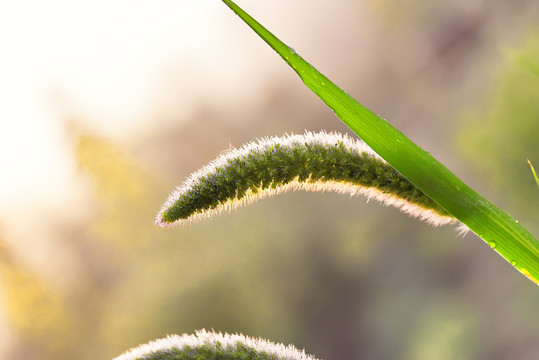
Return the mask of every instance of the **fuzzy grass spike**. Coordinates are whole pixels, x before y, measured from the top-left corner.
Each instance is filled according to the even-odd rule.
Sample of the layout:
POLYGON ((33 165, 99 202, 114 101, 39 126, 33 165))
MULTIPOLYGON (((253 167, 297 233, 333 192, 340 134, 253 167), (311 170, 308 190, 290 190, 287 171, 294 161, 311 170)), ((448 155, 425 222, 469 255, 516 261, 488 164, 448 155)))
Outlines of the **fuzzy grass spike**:
POLYGON ((363 142, 337 133, 317 133, 307 132, 302 135, 288 135, 281 137, 264 138, 223 154, 207 165, 193 174, 173 192, 163 206, 156 219, 158 225, 184 224, 247 204, 252 203, 260 199, 292 190, 321 191, 331 191, 339 193, 364 196, 398 208, 405 213, 434 225, 443 225, 457 221, 380 157, 363 142))
POLYGON ((276 344, 262 339, 254 339, 239 334, 231 335, 201 330, 192 335, 172 335, 135 348, 115 358, 114 360, 180 360, 195 359, 204 360, 216 359, 237 360, 318 360, 314 357, 306 354, 291 345, 276 344))

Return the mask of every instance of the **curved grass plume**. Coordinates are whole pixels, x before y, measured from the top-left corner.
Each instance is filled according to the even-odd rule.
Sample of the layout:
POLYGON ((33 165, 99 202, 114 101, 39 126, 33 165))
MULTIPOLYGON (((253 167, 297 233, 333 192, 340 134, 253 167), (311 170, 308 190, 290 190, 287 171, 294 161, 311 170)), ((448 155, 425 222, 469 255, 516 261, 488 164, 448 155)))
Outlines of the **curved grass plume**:
POLYGON ((268 360, 317 360, 316 358, 301 351, 290 345, 277 344, 261 339, 255 339, 237 334, 233 335, 199 330, 193 335, 173 335, 149 343, 130 350, 112 360, 179 360, 196 359, 203 360, 208 359, 245 360, 249 359, 268 360))
POLYGON ((288 190, 331 191, 353 195, 364 195, 369 199, 375 199, 387 205, 391 205, 410 215, 434 225, 440 225, 457 222, 454 218, 411 183, 361 141, 336 133, 317 133, 307 132, 302 135, 291 135, 261 139, 225 153, 192 175, 172 193, 158 214, 156 220, 157 225, 183 224, 268 197, 288 190))
POLYGON ((419 147, 393 126, 354 99, 306 61, 294 51, 239 7, 232 0, 221 0, 273 49, 280 55, 283 59, 298 75, 307 87, 329 106, 342 121, 347 125, 378 154, 427 195, 481 238, 518 270, 539 285, 539 242, 517 221, 472 189, 430 154, 419 147))

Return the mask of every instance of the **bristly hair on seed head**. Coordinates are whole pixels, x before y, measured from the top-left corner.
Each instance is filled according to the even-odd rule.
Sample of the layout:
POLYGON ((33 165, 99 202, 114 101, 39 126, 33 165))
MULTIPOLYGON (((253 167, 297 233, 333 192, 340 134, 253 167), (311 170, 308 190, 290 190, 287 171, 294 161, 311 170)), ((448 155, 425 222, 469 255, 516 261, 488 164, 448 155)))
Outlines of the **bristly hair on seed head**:
POLYGON ((194 173, 171 194, 160 210, 156 218, 156 224, 163 226, 188 223, 245 205, 266 197, 282 193, 289 190, 330 191, 352 195, 363 195, 367 197, 398 208, 403 212, 435 226, 459 222, 398 172, 362 141, 342 134, 321 132, 317 133, 307 131, 301 135, 292 134, 279 137, 263 138, 247 144, 240 148, 228 151, 194 173))
POLYGON ((181 336, 173 335, 137 347, 115 358, 114 360, 191 359, 239 359, 253 359, 268 360, 272 359, 293 360, 318 360, 314 357, 306 354, 291 345, 287 346, 270 342, 266 340, 252 338, 238 334, 227 334, 217 333, 213 331, 199 330, 193 335, 185 334, 181 336))

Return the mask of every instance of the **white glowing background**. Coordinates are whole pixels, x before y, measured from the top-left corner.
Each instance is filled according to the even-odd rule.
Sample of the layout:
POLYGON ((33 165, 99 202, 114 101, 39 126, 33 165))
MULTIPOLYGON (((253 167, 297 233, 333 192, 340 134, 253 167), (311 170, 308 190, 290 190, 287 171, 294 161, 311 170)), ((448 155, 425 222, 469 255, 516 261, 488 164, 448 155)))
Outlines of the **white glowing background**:
MULTIPOLYGON (((152 117, 157 111, 166 112, 168 107, 174 106, 177 121, 179 108, 187 120, 199 98, 227 108, 252 103, 276 71, 290 75, 277 56, 267 56, 271 51, 219 0, 104 1, 78 2, 64 0, 3 2, 0 6, 0 42, 1 46, 0 69, 0 167, 0 216, 10 218, 33 212, 54 211, 79 200, 72 159, 66 143, 67 119, 73 115, 88 129, 116 139, 132 138, 160 124, 152 117), (167 71, 183 67, 188 69, 177 86, 182 94, 171 99, 156 90, 166 82, 167 71)), ((336 4, 320 4, 311 8, 308 16, 297 18, 313 1, 303 0, 291 3, 280 1, 239 3, 269 25, 277 34, 286 31, 289 41, 309 37, 309 29, 319 25, 318 21, 327 7, 331 6, 333 16, 341 21, 347 10, 336 4), (282 8, 288 9, 284 18, 282 8)), ((314 40, 310 39, 304 43, 307 50, 314 40)))
MULTIPOLYGON (((167 122, 189 121, 202 100, 224 111, 243 111, 244 107, 254 106, 265 97, 265 90, 277 77, 287 76, 300 86, 300 82, 281 60, 219 0, 162 0, 158 1, 96 0, 90 2, 49 0, 0 2, 0 238, 20 260, 44 275, 66 274, 67 270, 76 267, 65 247, 57 243, 56 226, 84 220, 91 202, 88 186, 77 169, 73 153, 72 120, 84 130, 121 142, 133 140, 167 122)), ((358 58, 365 55, 334 40, 335 33, 347 33, 351 24, 368 30, 368 19, 358 19, 357 4, 347 1, 330 3, 320 0, 237 1, 244 8, 317 65, 334 62, 336 47, 347 49, 347 57, 336 57, 358 66, 358 58)), ((331 76, 346 69, 342 66, 322 68, 331 76)), ((369 32, 361 30, 366 39, 369 32)))

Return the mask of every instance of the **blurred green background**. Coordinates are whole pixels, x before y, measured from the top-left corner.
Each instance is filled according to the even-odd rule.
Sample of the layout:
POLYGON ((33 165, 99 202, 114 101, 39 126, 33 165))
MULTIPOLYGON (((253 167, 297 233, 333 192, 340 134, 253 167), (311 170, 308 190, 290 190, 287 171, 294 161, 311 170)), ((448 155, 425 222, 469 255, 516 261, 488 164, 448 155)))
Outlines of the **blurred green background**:
MULTIPOLYGON (((0 357, 12 359, 108 359, 149 340, 203 328, 232 332, 293 344, 322 359, 539 359, 539 292, 535 286, 472 233, 460 238, 452 227, 433 228, 381 205, 330 193, 289 193, 189 226, 163 230, 153 225, 154 216, 170 191, 188 175, 226 149, 260 137, 322 130, 348 132, 338 119, 305 89, 295 75, 218 0, 193 4, 162 1, 150 6, 134 2, 96 2, 92 12, 58 1, 42 6, 62 19, 90 16, 81 26, 86 37, 74 46, 64 43, 31 61, 16 51, 10 55, 14 63, 22 62, 22 75, 47 58, 50 66, 80 70, 46 72, 47 85, 34 98, 22 90, 21 105, 10 114, 2 113, 2 206, 0 210, 0 357), (71 53, 88 47, 100 62, 95 65, 71 53), (23 113, 42 97, 35 120, 23 113), (56 157, 44 157, 49 148, 56 157)), ((526 159, 539 168, 539 3, 535 1, 351 1, 353 0, 237 2, 362 103, 383 116, 485 196, 510 213, 534 234, 539 234, 539 193, 526 159)), ((4 110, 13 106, 22 77, 6 85, 4 110)), ((36 38, 15 33, 21 43, 39 54, 36 38)), ((35 13, 0 5, 4 18, 35 13)), ((9 55, 0 68, 9 72, 9 55)), ((70 33, 66 25, 57 34, 70 33)))

